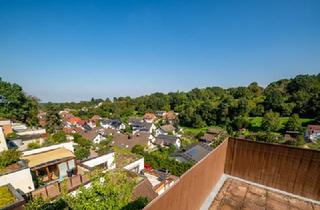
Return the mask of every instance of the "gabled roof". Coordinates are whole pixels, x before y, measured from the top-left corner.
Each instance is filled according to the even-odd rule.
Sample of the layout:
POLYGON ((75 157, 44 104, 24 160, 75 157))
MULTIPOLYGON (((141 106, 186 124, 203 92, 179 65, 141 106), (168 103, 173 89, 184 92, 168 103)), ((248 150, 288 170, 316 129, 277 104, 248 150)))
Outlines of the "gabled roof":
POLYGON ((157 136, 156 139, 155 144, 162 145, 160 144, 169 145, 176 144, 177 142, 178 139, 179 141, 179 137, 176 136, 166 135, 161 134, 157 136))
POLYGON ((197 162, 201 160, 203 158, 208 154, 211 152, 212 148, 210 146, 203 144, 196 144, 196 145, 190 148, 180 155, 183 157, 186 157, 186 159, 191 159, 195 162, 197 162))
POLYGON ((160 130, 164 130, 162 131, 169 133, 167 132, 171 132, 175 131, 176 128, 172 125, 171 124, 168 124, 164 125, 160 127, 162 129, 160 130))
POLYGON ((129 136, 121 133, 117 133, 113 135, 113 139, 111 143, 112 146, 117 146, 123 148, 129 149, 130 150, 136 145, 138 145, 147 146, 147 145, 149 141, 150 134, 142 132, 140 132, 129 136))

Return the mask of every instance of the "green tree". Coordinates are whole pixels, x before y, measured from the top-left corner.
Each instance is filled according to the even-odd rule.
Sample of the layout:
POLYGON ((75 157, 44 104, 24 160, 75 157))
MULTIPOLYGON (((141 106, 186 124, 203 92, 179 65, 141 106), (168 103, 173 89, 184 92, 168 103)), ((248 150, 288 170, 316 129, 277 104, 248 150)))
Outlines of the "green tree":
POLYGON ((297 131, 301 130, 301 126, 300 119, 298 114, 293 114, 288 120, 285 126, 286 130, 291 131, 297 131))
POLYGON ((261 127, 266 131, 278 131, 280 128, 281 123, 280 122, 280 117, 279 113, 275 112, 269 111, 264 116, 262 120, 262 124, 261 127))
POLYGON ((108 172, 101 178, 101 174, 94 178, 89 188, 81 187, 78 192, 75 196, 67 194, 64 197, 66 201, 71 209, 80 209, 95 210, 99 209, 112 210, 119 210, 123 208, 128 205, 131 200, 132 193, 135 183, 132 178, 131 180, 124 172, 108 172))
POLYGON ((57 132, 49 136, 48 140, 46 141, 50 144, 57 144, 62 143, 67 141, 66 134, 62 131, 57 131, 57 132))
POLYGON ((4 81, 0 78, 0 118, 8 118, 14 121, 16 120, 24 122, 29 125, 34 126, 38 124, 37 116, 38 112, 38 99, 32 97, 25 94, 20 86, 16 84, 12 84, 4 81))
POLYGON ((56 131, 61 129, 61 121, 59 113, 59 111, 56 106, 50 105, 51 106, 47 107, 46 118, 46 131, 49 133, 54 133, 56 131))

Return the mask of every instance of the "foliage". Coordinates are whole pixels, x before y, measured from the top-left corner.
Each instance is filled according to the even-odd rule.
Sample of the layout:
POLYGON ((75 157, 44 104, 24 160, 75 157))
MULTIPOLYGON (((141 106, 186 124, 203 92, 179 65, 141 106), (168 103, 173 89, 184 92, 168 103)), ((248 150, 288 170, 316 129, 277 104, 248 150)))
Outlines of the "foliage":
POLYGON ((102 100, 95 99, 88 102, 55 104, 53 105, 61 108, 72 108, 79 110, 83 107, 88 107, 88 111, 76 111, 75 114, 87 118, 97 114, 103 117, 126 119, 130 116, 137 115, 141 115, 148 111, 169 110, 173 110, 179 113, 179 121, 182 126, 189 127, 199 128, 216 125, 230 129, 237 129, 240 127, 246 127, 248 122, 245 116, 252 117, 260 117, 271 111, 279 113, 279 117, 287 117, 296 114, 304 118, 314 118, 320 115, 320 74, 316 75, 299 75, 292 79, 280 80, 269 84, 265 89, 261 87, 255 82, 251 83, 248 87, 241 87, 225 89, 218 87, 209 87, 202 89, 196 88, 188 92, 174 92, 166 94, 156 93, 135 98, 125 97, 114 98, 112 102, 110 99, 102 100), (96 105, 103 101, 102 105, 98 107, 96 105))
POLYGON ((57 131, 57 132, 53 134, 50 136, 49 137, 47 141, 47 144, 56 144, 63 143, 67 141, 66 134, 62 131, 57 131))
POLYGON ((97 154, 98 152, 98 155, 102 155, 107 153, 111 151, 112 147, 110 145, 110 141, 112 140, 112 136, 109 136, 107 139, 100 141, 100 143, 95 146, 98 148, 97 154))
POLYGON ((71 209, 83 209, 94 210, 99 209, 114 210, 121 209, 128 205, 131 200, 132 192, 135 184, 134 180, 130 178, 123 172, 115 171, 117 172, 108 172, 102 177, 98 176, 94 178, 89 188, 81 187, 78 192, 75 196, 68 194, 64 196, 65 201, 66 201, 71 209))
POLYGON ((88 158, 90 155, 90 149, 86 148, 87 147, 75 146, 75 151, 74 153, 76 157, 76 159, 81 160, 88 158))
POLYGON ((60 130, 61 128, 61 121, 59 113, 59 109, 58 109, 50 103, 49 104, 47 108, 48 111, 46 113, 46 130, 48 133, 52 133, 57 130, 60 130))
POLYGON ((149 203, 148 198, 144 197, 140 197, 135 200, 131 202, 121 209, 122 210, 140 210, 142 209, 149 203))
POLYGON ((22 89, 19 85, 3 81, 0 77, 0 118, 6 118, 10 119, 14 121, 18 120, 26 123, 29 125, 34 126, 38 124, 37 116, 38 112, 38 101, 35 97, 28 96, 24 93, 22 89))
POLYGON ((62 199, 61 198, 57 200, 50 202, 45 201, 41 198, 43 197, 35 197, 33 200, 29 201, 26 205, 26 210, 56 210, 69 209, 68 206, 68 204, 62 199))
POLYGON ((0 201, 0 208, 2 208, 14 202, 15 200, 14 196, 11 193, 7 186, 1 186, 0 189, 0 196, 1 194, 0 201))
POLYGON ((293 114, 288 120, 286 124, 286 130, 293 131, 297 131, 301 130, 301 125, 299 116, 297 114, 293 114))
POLYGON ((84 138, 80 135, 76 133, 76 134, 73 135, 74 139, 74 142, 78 144, 75 147, 75 155, 78 160, 82 160, 89 157, 90 155, 90 149, 92 145, 92 142, 84 138))
POLYGON ((21 152, 17 150, 5 150, 0 153, 0 169, 2 169, 9 165, 14 163, 20 160, 21 154, 21 152))
POLYGON ((280 129, 281 122, 280 124, 280 118, 279 113, 274 112, 270 111, 263 116, 262 123, 261 127, 266 131, 276 131, 280 129))
POLYGON ((170 158, 169 155, 173 152, 173 148, 166 149, 164 148, 160 148, 159 150, 151 152, 145 152, 141 146, 137 145, 132 148, 132 152, 143 156, 145 160, 145 163, 150 164, 154 169, 158 169, 163 168, 168 169, 171 174, 178 176, 180 176, 192 166, 192 164, 188 163, 183 163, 179 162, 174 159, 170 158))
POLYGON ((36 149, 41 147, 41 145, 37 142, 32 142, 27 145, 28 149, 36 149))

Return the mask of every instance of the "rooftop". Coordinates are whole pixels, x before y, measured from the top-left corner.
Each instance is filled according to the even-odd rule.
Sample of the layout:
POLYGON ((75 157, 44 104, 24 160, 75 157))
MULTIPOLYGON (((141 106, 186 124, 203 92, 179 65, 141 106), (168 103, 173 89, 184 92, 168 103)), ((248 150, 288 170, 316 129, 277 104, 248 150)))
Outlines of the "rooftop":
POLYGON ((320 152, 316 150, 306 149, 296 147, 266 143, 236 138, 227 138, 217 147, 180 177, 173 187, 155 199, 145 207, 145 210, 175 210, 182 209, 186 210, 207 209, 265 209, 270 210, 294 209, 298 210, 305 209, 320 210, 320 152))
POLYGON ((232 178, 228 178, 220 189, 214 200, 208 210, 213 210, 228 209, 233 210, 242 209, 263 210, 267 209, 274 210, 282 209, 307 210, 313 210, 320 209, 320 205, 315 204, 307 201, 300 198, 289 195, 276 190, 272 190, 269 188, 265 188, 261 186, 258 186, 252 183, 244 182, 244 181, 232 178))

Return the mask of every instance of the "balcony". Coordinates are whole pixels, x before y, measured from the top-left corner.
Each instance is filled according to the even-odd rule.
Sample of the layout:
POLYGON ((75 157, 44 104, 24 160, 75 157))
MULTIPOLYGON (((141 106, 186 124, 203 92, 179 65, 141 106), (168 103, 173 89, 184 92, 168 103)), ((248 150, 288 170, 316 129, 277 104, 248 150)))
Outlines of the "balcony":
POLYGON ((318 151, 280 145, 270 144, 241 139, 229 138, 211 152, 182 176, 171 189, 151 202, 145 209, 150 210, 158 210, 162 209, 173 210, 183 209, 185 210, 208 209, 212 210, 217 209, 305 209, 315 210, 320 209, 320 152, 318 151))

